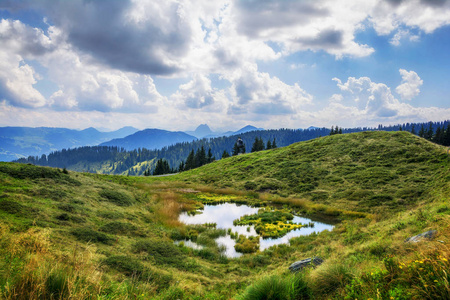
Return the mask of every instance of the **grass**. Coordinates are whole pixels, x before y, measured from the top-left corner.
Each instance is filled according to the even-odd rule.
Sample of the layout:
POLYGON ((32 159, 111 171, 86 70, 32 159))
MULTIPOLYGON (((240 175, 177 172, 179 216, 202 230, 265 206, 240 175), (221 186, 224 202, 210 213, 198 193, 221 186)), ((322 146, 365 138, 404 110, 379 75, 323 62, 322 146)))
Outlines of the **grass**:
MULTIPOLYGON (((0 299, 267 299, 279 297, 286 299, 367 299, 444 299, 450 296, 449 280, 450 206, 450 159, 442 148, 406 133, 373 132, 326 137, 282 148, 228 158, 182 174, 161 178, 114 176, 81 173, 0 162, 0 299), (180 212, 195 210, 205 203, 232 202, 283 208, 290 212, 325 219, 340 220, 332 230, 292 239, 289 245, 279 245, 234 259, 224 258, 214 239, 227 233, 212 226, 188 226, 177 221, 180 212), (324 264, 295 275, 287 273, 288 266, 295 261, 315 256, 323 258, 324 264), (404 243, 404 239, 431 229, 439 231, 435 240, 412 244, 404 243), (204 249, 196 250, 172 242, 184 239, 196 240, 204 245, 204 249)), ((239 244, 251 247, 249 240, 242 238, 239 244)))

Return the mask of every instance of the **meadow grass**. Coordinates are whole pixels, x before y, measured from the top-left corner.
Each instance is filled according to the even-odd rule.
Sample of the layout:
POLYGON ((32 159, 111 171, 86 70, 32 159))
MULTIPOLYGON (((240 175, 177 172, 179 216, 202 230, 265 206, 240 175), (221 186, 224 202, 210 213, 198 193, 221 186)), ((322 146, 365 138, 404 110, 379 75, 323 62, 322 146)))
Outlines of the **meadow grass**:
POLYGON ((450 208, 448 204, 450 192, 449 158, 441 148, 405 133, 376 133, 327 137, 278 149, 230 158, 181 174, 165 178, 110 176, 71 172, 67 174, 60 170, 0 162, 0 255, 4 258, 0 262, 0 298, 7 299, 257 299, 281 296, 287 299, 347 299, 359 298, 430 299, 449 298, 449 258, 450 208), (213 202, 245 201, 265 207, 269 204, 283 206, 292 212, 341 220, 332 230, 292 239, 290 245, 279 245, 234 259, 226 259, 213 239, 227 233, 212 226, 188 226, 177 221, 180 212, 196 210, 206 201, 213 202), (289 274, 286 269, 293 261, 316 256, 323 258, 324 264, 295 275, 289 274), (435 240, 416 243, 404 243, 406 238, 431 229, 438 230, 435 240), (199 241, 206 246, 199 251, 182 245, 174 245, 172 241, 186 238, 199 241), (204 180, 209 173, 214 182, 207 185, 204 180))

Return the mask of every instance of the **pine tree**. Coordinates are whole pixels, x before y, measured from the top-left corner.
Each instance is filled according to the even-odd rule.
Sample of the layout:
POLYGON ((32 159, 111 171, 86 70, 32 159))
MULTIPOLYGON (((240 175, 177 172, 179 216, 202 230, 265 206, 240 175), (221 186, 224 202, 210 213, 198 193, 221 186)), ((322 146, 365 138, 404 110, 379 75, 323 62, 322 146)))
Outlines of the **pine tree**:
POLYGON ((236 141, 233 147, 233 154, 231 155, 235 156, 239 154, 239 147, 236 141))
POLYGON ((415 135, 416 134, 415 130, 415 126, 413 123, 411 126, 411 133, 415 135))
POLYGON ((433 123, 431 122, 429 122, 429 127, 427 131, 425 133, 425 137, 426 139, 431 141, 433 137, 433 123))
POLYGON ((207 158, 207 163, 210 163, 214 161, 215 159, 212 154, 211 148, 209 148, 207 158))
POLYGON ((420 137, 424 138, 425 136, 425 131, 424 126, 422 123, 420 130, 419 131, 419 135, 418 133, 419 137, 420 137))
POLYGON ((222 155, 222 159, 229 157, 231 156, 229 154, 225 149, 222 155))
POLYGON ((192 149, 187 158, 186 161, 185 165, 184 170, 189 170, 195 168, 195 153, 193 149, 192 149))
POLYGON ((272 149, 272 145, 269 139, 267 142, 266 149, 269 149, 267 150, 272 149))
POLYGON ((334 135, 334 127, 332 126, 330 131, 330 135, 334 135))
POLYGON ((275 138, 274 137, 272 144, 272 149, 278 148, 277 147, 277 146, 275 138))

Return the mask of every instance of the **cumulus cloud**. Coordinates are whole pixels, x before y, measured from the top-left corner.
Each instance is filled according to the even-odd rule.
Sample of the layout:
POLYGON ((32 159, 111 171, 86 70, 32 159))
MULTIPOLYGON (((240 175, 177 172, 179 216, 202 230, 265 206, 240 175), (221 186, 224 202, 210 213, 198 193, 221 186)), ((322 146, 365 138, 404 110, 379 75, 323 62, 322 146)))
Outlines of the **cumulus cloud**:
POLYGON ((233 83, 229 90, 233 101, 229 113, 248 113, 272 115, 278 115, 295 114, 304 106, 312 102, 312 96, 302 89, 297 83, 293 85, 288 85, 276 77, 271 77, 268 73, 258 72, 256 64, 248 64, 247 66, 228 79, 233 83))
POLYGON ((375 4, 371 13, 370 14, 370 18, 376 31, 381 35, 385 35, 389 34, 395 30, 400 26, 406 26, 412 28, 418 28, 426 33, 430 33, 440 27, 450 24, 450 2, 445 0, 410 0, 406 1, 396 0, 380 0, 375 4))
POLYGON ((226 102, 227 101, 223 91, 220 91, 211 87, 211 80, 207 77, 203 75, 199 74, 195 74, 192 80, 187 83, 180 86, 177 92, 170 97, 173 99, 182 107, 186 107, 192 109, 198 109, 217 110, 222 110, 226 102))
POLYGON ((403 69, 400 69, 399 71, 402 77, 402 83, 398 86, 396 87, 396 91, 400 96, 403 100, 410 100, 415 97, 420 93, 420 87, 423 83, 423 82, 416 72, 412 71, 407 71, 403 69))
POLYGON ((37 83, 39 77, 34 68, 25 62, 26 57, 27 59, 42 55, 53 50, 52 42, 41 30, 30 28, 18 21, 5 20, 1 20, 0 25, 0 42, 2 46, 0 48, 0 99, 4 99, 14 105, 25 107, 40 107, 46 105, 46 100, 39 91, 32 86, 37 83))

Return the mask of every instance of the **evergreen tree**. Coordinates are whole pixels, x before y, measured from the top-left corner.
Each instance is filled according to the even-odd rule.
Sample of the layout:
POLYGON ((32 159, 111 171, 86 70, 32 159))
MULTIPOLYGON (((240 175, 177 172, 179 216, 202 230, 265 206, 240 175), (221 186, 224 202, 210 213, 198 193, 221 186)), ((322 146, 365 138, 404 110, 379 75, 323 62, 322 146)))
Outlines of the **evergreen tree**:
POLYGON ((415 126, 413 123, 411 126, 411 133, 415 135, 416 134, 415 130, 415 126))
POLYGON ((224 150, 222 155, 222 159, 229 157, 230 157, 229 153, 225 150, 224 150))
POLYGON ((330 132, 329 136, 330 135, 334 135, 334 128, 332 125, 330 132))
POLYGON ((437 127, 435 134, 433 136, 432 140, 433 142, 438 144, 442 144, 442 139, 441 128, 439 127, 437 127))
POLYGON ((262 138, 255 137, 255 140, 252 146, 251 152, 255 152, 264 150, 264 143, 262 139, 262 138))
POLYGON ((267 150, 272 149, 272 145, 269 139, 267 142, 266 149, 269 149, 267 150))
POLYGON ((195 153, 193 149, 192 149, 187 158, 186 161, 185 165, 184 170, 188 170, 192 169, 196 167, 195 164, 195 153))
POLYGON ((447 130, 446 128, 444 135, 443 133, 443 145, 446 146, 450 146, 450 122, 447 126, 447 130))
POLYGON ((195 168, 198 167, 205 165, 207 161, 206 153, 203 145, 197 152, 195 156, 195 168))
POLYGON ((235 156, 239 154, 239 147, 236 141, 233 147, 233 154, 231 155, 235 156))
POLYGON ((214 161, 215 159, 212 154, 211 148, 209 148, 207 158, 207 163, 210 163, 214 161))
POLYGON ((275 138, 274 137, 272 144, 272 149, 278 148, 277 147, 277 146, 275 138))
POLYGON ((431 122, 429 122, 429 127, 427 131, 425 133, 425 137, 426 139, 431 141, 433 137, 433 123, 431 122))
POLYGON ((179 165, 178 170, 179 172, 183 172, 185 170, 185 166, 184 161, 181 161, 179 165))
POLYGON ((425 131, 424 126, 422 123, 420 130, 419 131, 419 135, 418 133, 419 137, 420 137, 424 138, 425 136, 425 131))

